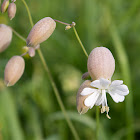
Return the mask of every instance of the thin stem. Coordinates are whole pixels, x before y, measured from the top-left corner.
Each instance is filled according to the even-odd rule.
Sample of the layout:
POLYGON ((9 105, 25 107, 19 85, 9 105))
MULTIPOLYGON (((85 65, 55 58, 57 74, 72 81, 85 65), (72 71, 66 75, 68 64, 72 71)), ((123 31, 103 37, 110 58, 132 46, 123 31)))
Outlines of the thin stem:
POLYGON ((62 24, 71 26, 72 25, 67 23, 54 19, 54 21, 55 21, 62 24))
MULTIPOLYGON (((55 94, 59 105, 62 111, 69 126, 72 132, 74 137, 75 137, 76 140, 80 140, 80 139, 75 128, 72 123, 67 114, 63 103, 59 94, 59 92, 53 79, 49 69, 42 53, 40 49, 37 49, 39 56, 45 69, 48 74, 49 78, 51 82, 51 84, 53 88, 55 94)), ((26 2, 24 1, 26 0, 22 0, 22 1, 24 4, 27 10, 30 22, 32 27, 34 26, 31 14, 28 6, 26 2)))
POLYGON ((88 54, 80 38, 77 32, 75 27, 73 25, 73 29, 77 39, 83 51, 88 58, 88 54))
POLYGON ((29 52, 26 52, 21 55, 19 56, 24 56, 29 52))
POLYGON ((44 67, 47 72, 53 88, 54 90, 54 92, 56 96, 58 102, 62 111, 69 126, 76 140, 79 140, 79 137, 74 127, 67 114, 64 106, 60 96, 58 90, 56 86, 56 84, 55 84, 50 71, 45 60, 43 55, 40 49, 37 50, 40 57, 42 63, 44 67))
POLYGON ((28 6, 26 2, 24 1, 26 0, 22 0, 22 1, 24 4, 26 8, 28 14, 29 20, 31 24, 32 28, 34 25, 30 11, 28 6))
POLYGON ((83 51, 88 58, 88 54, 79 36, 75 27, 75 22, 72 22, 72 24, 69 24, 58 20, 54 19, 56 22, 69 26, 73 27, 74 32, 79 43, 83 51))
POLYGON ((26 42, 26 39, 17 32, 12 28, 10 26, 11 29, 16 35, 17 36, 22 40, 25 42, 26 42))
POLYGON ((96 110, 96 140, 100 139, 99 138, 99 127, 100 123, 99 116, 100 110, 99 112, 99 107, 97 105, 96 110))
MULTIPOLYGON (((72 27, 74 31, 76 37, 83 51, 87 58, 88 58, 88 54, 79 36, 75 27, 75 23, 73 21, 72 24, 65 23, 61 21, 57 20, 55 20, 55 21, 65 25, 68 25, 72 27)), ((100 139, 99 138, 99 126, 100 128, 99 114, 100 114, 99 107, 96 107, 96 140, 100 139)))

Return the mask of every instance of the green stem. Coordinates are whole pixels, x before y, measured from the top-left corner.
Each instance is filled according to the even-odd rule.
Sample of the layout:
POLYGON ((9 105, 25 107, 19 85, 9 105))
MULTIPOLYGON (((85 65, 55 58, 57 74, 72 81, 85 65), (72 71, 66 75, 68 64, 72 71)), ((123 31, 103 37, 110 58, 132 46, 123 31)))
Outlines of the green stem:
POLYGON ((65 108, 61 99, 57 88, 55 83, 53 79, 50 71, 48 67, 46 62, 45 61, 44 57, 40 49, 37 50, 43 65, 48 74, 50 80, 53 88, 54 90, 55 95, 62 111, 69 126, 76 140, 80 140, 80 139, 74 127, 67 114, 65 108))
POLYGON ((67 23, 54 19, 54 21, 55 21, 62 24, 71 26, 72 25, 67 23))
MULTIPOLYGON (((72 132, 74 137, 75 137, 76 140, 80 140, 80 139, 75 128, 72 123, 67 114, 63 103, 57 88, 55 83, 53 79, 49 69, 42 53, 40 49, 37 50, 40 58, 45 69, 48 74, 49 78, 51 82, 51 84, 53 88, 55 94, 60 107, 62 111, 69 126, 72 132)), ((30 22, 32 27, 34 26, 34 25, 30 11, 28 6, 26 2, 24 1, 26 0, 22 0, 22 1, 24 4, 27 10, 30 22)))
MULTIPOLYGON (((74 22, 71 24, 66 23, 58 20, 55 20, 55 21, 65 25, 68 25, 72 27, 74 31, 76 37, 83 51, 87 58, 88 58, 88 54, 79 36, 75 27, 75 23, 74 22)), ((96 107, 96 140, 100 139, 99 138, 99 129, 100 125, 99 116, 100 112, 98 107, 96 107)))
POLYGON ((88 54, 80 38, 77 32, 75 27, 73 25, 73 29, 77 39, 83 51, 88 58, 88 54))
POLYGON ((96 140, 100 139, 99 138, 99 129, 100 123, 99 116, 100 112, 99 107, 96 107, 96 140))
POLYGON ((28 14, 29 20, 31 24, 32 28, 34 25, 30 11, 28 6, 26 2, 24 1, 26 0, 22 0, 22 1, 24 4, 26 8, 28 14))
POLYGON ((17 32, 12 28, 10 27, 14 34, 19 37, 19 38, 25 42, 26 42, 26 39, 23 37, 17 32))
POLYGON ((121 38, 119 34, 116 26, 113 22, 113 21, 110 13, 111 12, 106 9, 106 14, 105 16, 109 18, 106 18, 110 21, 109 26, 110 32, 112 39, 117 55, 121 69, 123 78, 125 83, 128 85, 130 92, 130 93, 126 98, 125 104, 126 112, 126 121, 128 132, 132 132, 128 134, 127 139, 129 140, 133 140, 134 138, 134 132, 133 123, 134 119, 133 112, 133 95, 131 91, 131 84, 130 69, 127 53, 126 54, 125 48, 122 42, 121 38))
POLYGON ((54 19, 56 22, 69 26, 71 26, 73 29, 77 39, 84 53, 87 57, 88 59, 88 54, 79 36, 75 27, 76 24, 74 23, 76 22, 72 22, 72 24, 69 24, 58 20, 54 19))

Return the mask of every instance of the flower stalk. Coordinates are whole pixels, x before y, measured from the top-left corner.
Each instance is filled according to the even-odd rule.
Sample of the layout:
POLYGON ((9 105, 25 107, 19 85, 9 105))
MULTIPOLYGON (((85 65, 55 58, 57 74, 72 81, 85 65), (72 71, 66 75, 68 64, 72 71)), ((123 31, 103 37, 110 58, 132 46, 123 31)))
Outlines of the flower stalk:
MULTIPOLYGON (((53 79, 49 69, 42 53, 40 49, 37 49, 39 56, 43 65, 45 69, 48 74, 49 78, 51 82, 51 84, 53 88, 55 94, 60 107, 62 111, 69 126, 72 132, 74 137, 76 140, 80 140, 80 139, 75 128, 72 123, 67 114, 63 103, 59 94, 59 92, 53 79)), ((34 26, 34 25, 30 11, 28 6, 26 2, 24 1, 26 0, 22 0, 22 1, 25 6, 27 10, 30 22, 32 27, 34 26)))
MULTIPOLYGON (((73 29, 76 37, 83 51, 87 58, 88 58, 88 54, 79 36, 75 27, 76 24, 75 23, 73 27, 72 24, 70 24, 57 20, 55 20, 56 22, 66 25, 66 27, 69 26, 71 26, 73 29)), ((96 108, 96 140, 100 139, 99 138, 99 130, 100 124, 99 115, 100 113, 98 105, 96 108)))

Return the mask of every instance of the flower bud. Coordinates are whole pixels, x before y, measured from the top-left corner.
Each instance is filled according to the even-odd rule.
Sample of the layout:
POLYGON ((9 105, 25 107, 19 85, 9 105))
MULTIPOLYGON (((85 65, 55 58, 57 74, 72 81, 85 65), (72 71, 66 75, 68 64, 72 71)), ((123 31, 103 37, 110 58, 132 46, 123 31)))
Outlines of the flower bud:
POLYGON ((24 59, 20 56, 13 56, 8 62, 5 68, 4 75, 4 81, 7 86, 12 86, 19 80, 22 75, 24 71, 25 65, 24 59))
POLYGON ((49 38, 53 32, 56 26, 56 22, 51 18, 50 17, 46 17, 37 22, 31 30, 28 36, 26 41, 27 45, 27 46, 31 46, 34 47, 43 42, 49 38))
POLYGON ((33 47, 29 47, 28 53, 30 57, 34 57, 35 55, 35 49, 33 47))
POLYGON ((4 0, 1 6, 1 11, 2 13, 6 12, 7 9, 9 5, 9 0, 4 0))
POLYGON ((11 20, 15 17, 16 11, 16 4, 13 2, 9 4, 8 11, 8 16, 10 19, 11 20))
POLYGON ((113 56, 109 49, 108 49, 104 47, 98 47, 94 49, 93 49, 88 58, 88 62, 87 65, 88 71, 92 79, 94 80, 98 79, 103 78, 110 80, 114 72, 115 68, 115 61, 113 56))
POLYGON ((83 80, 88 78, 89 77, 89 73, 87 72, 85 72, 82 76, 82 78, 83 80))
POLYGON ((11 42, 12 38, 12 32, 11 28, 3 24, 0 24, 0 52, 2 52, 8 47, 11 42))
POLYGON ((69 30, 71 27, 72 26, 68 25, 65 27, 65 30, 69 30))
POLYGON ((89 108, 90 107, 85 106, 84 101, 89 95, 83 96, 80 94, 84 88, 89 87, 90 87, 90 85, 91 81, 89 80, 87 80, 83 82, 78 91, 76 99, 77 107, 78 112, 81 114, 83 114, 87 112, 89 108))

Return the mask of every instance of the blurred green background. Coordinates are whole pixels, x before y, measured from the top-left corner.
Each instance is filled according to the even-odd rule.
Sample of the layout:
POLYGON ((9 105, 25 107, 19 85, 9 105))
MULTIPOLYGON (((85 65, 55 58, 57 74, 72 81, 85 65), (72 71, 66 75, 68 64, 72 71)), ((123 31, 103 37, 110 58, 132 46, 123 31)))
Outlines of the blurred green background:
MULTIPOLYGON (((140 43, 140 0, 118 0, 114 1, 110 0, 30 0, 32 1, 26 0, 32 15, 34 23, 43 18, 48 16, 68 23, 76 22, 76 28, 83 43, 88 53, 94 48, 98 46, 103 46, 109 48, 113 54, 116 61, 116 70, 111 80, 120 79, 124 80, 119 60, 120 61, 124 61, 119 59, 115 43, 120 41, 122 44, 128 57, 130 68, 130 74, 132 89, 130 93, 133 98, 133 105, 130 109, 134 117, 132 124, 134 128, 135 140, 140 140, 140 93, 140 43), (112 36, 115 31, 117 31, 118 40, 112 36), (113 31, 112 24, 116 25, 113 31)), ((0 133, 1 137, 0 140, 74 140, 73 136, 66 122, 58 104, 48 77, 42 65, 37 52, 36 55, 33 59, 25 55, 26 67, 23 76, 13 87, 4 88, 0 86, 0 133)), ((82 74, 87 71, 87 59, 79 45, 74 33, 72 29, 65 31, 65 26, 61 24, 57 23, 56 30, 48 40, 41 44, 41 48, 52 74, 64 104, 73 123, 79 135, 81 140, 95 140, 96 124, 96 107, 94 107, 84 115, 78 115, 76 107, 76 94, 78 89, 83 81, 81 78, 82 74)), ((107 119, 105 114, 100 114, 100 140, 124 140, 129 133, 126 128, 126 119, 131 116, 126 116, 125 102, 130 95, 128 95, 123 103, 115 103, 108 95, 108 104, 110 108, 110 112, 111 120, 107 119)), ((15 17, 11 22, 8 18, 7 13, 3 14, 0 13, 0 23, 6 24, 12 27, 19 33, 26 38, 31 29, 31 27, 25 7, 21 0, 16 0, 17 12, 15 17)), ((0 54, 0 75, 1 85, 3 84, 4 70, 5 66, 9 59, 15 55, 21 55, 23 51, 22 47, 27 45, 14 34, 13 35, 12 43, 5 52, 0 54)))

